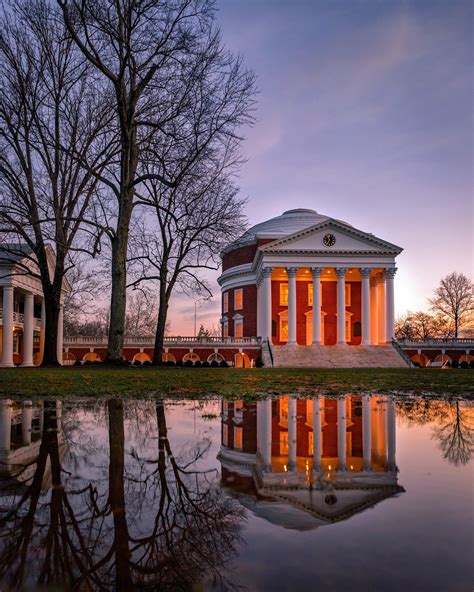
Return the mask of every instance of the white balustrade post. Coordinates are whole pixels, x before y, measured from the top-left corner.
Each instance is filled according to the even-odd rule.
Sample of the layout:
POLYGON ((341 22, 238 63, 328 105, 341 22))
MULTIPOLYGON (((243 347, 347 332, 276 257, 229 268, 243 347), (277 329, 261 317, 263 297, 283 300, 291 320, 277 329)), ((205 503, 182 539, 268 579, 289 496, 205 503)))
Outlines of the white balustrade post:
POLYGON ((372 440, 371 433, 372 429, 371 422, 371 399, 370 395, 364 395, 362 399, 362 408, 363 430, 363 469, 367 471, 371 470, 372 458, 371 454, 372 448, 372 440))
POLYGON ((63 304, 61 303, 59 311, 58 319, 57 334, 57 356, 58 362, 61 366, 63 363, 63 304))
POLYGON ((391 471, 396 471, 396 413, 395 402, 391 397, 388 402, 388 416, 387 420, 388 442, 388 469, 391 471))
POLYGON ((257 401, 257 423, 259 426, 259 431, 257 435, 257 446, 260 458, 261 458, 263 471, 271 471, 272 465, 272 400, 269 399, 257 401))
POLYGON ((316 397, 313 401, 313 416, 312 420, 313 434, 313 470, 316 472, 320 472, 322 465, 322 409, 321 409, 323 401, 320 397, 316 397))
POLYGON ((362 291, 361 295, 362 303, 361 317, 362 323, 362 345, 370 345, 371 341, 371 319, 370 296, 370 280, 371 268, 361 268, 362 282, 362 291))
POLYGON ((323 268, 319 267, 312 267, 313 285, 313 338, 312 340, 313 344, 317 345, 321 344, 321 275, 323 268))
POLYGON ((386 342, 390 344, 394 337, 394 325, 395 321, 394 304, 394 279, 397 269, 395 268, 390 268, 385 270, 386 284, 386 342))
POLYGON ((386 344, 386 281, 385 274, 383 274, 379 277, 378 286, 378 344, 386 344))
POLYGON ((34 322, 34 295, 31 293, 26 293, 24 301, 24 320, 23 343, 23 353, 21 367, 29 367, 33 366, 33 344, 34 322))
POLYGON ((378 331, 378 277, 373 277, 371 281, 370 291, 371 309, 371 341, 372 345, 378 345, 378 338, 379 340, 378 331))
POLYGON ((288 345, 296 345, 297 341, 297 295, 296 280, 297 268, 293 267, 287 268, 288 284, 288 345))
POLYGON ((13 340, 14 318, 14 288, 11 286, 3 286, 3 306, 2 329, 2 358, 1 367, 14 367, 13 358, 13 340))
POLYGON ((288 467, 289 471, 293 471, 296 469, 297 447, 297 400, 290 396, 288 403, 288 467))
POLYGON ((33 410, 33 406, 32 401, 24 401, 22 407, 21 425, 22 437, 22 443, 25 445, 29 445, 31 442, 32 416, 33 410))
POLYGON ((346 401, 345 397, 337 399, 337 411, 338 417, 337 421, 338 441, 338 471, 346 471, 346 401))
POLYGON ((346 344, 346 314, 345 291, 345 277, 347 269, 345 268, 336 268, 337 280, 337 344, 346 344))

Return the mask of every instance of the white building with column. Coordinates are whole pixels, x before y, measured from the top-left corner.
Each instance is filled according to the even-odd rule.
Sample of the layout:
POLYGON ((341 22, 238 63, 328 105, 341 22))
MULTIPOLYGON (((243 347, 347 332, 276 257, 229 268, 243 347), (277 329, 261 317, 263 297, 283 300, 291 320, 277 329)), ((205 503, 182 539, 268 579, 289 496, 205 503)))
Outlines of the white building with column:
MULTIPOLYGON (((46 321, 43 291, 41 282, 36 272, 34 264, 31 260, 31 250, 25 245, 7 245, 2 248, 0 244, 0 367, 12 367, 18 365, 24 367, 32 367, 41 363, 46 321)), ((63 351, 63 316, 61 310, 58 329, 58 358, 62 363, 63 351)), ((55 253, 52 248, 48 246, 48 258, 50 262, 50 269, 53 270, 55 253)), ((71 287, 65 279, 62 292, 62 303, 71 287)))
POLYGON ((396 257, 402 252, 401 248, 370 233, 357 229, 347 223, 308 209, 295 209, 252 227, 240 238, 225 249, 222 255, 222 274, 218 280, 222 291, 222 324, 224 336, 257 336, 270 345, 274 359, 282 365, 295 362, 295 348, 302 365, 331 365, 339 359, 342 365, 349 360, 352 365, 403 366, 405 362, 393 347, 395 310, 394 281, 396 270, 396 257), (356 346, 350 350, 360 349, 357 355, 347 356, 347 346, 356 346))

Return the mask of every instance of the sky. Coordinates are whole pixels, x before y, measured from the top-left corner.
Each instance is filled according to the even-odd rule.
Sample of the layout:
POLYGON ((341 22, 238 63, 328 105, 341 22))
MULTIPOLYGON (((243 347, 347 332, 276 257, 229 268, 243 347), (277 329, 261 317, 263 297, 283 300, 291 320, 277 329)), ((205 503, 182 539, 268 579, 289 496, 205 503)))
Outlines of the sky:
MULTIPOLYGON (((454 270, 473 276, 473 228, 473 2, 467 0, 217 0, 217 21, 227 48, 243 57, 244 63, 256 73, 259 92, 255 126, 244 131, 246 138, 243 148, 247 159, 238 178, 242 196, 247 198, 246 212, 250 226, 293 208, 311 208, 398 245, 405 249, 397 259, 398 272, 395 280, 396 314, 429 308, 427 300, 442 277, 454 270)), ((171 334, 193 334, 194 300, 178 296, 170 308, 171 334)), ((215 296, 211 301, 197 304, 197 325, 218 326, 220 311, 219 272, 209 275, 215 296)))

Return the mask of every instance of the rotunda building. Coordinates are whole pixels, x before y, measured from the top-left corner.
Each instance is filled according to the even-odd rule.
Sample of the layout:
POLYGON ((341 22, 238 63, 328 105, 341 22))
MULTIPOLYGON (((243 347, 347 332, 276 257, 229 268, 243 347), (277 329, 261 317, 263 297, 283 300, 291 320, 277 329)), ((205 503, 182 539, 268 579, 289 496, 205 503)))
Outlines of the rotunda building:
POLYGON ((394 336, 394 279, 396 271, 395 259, 403 249, 371 234, 357 229, 346 222, 324 215, 310 209, 291 209, 276 217, 253 226, 238 239, 226 247, 222 253, 222 273, 218 280, 222 293, 222 315, 221 320, 223 336, 238 338, 258 336, 276 346, 342 345, 359 346, 377 346, 391 343, 394 336))

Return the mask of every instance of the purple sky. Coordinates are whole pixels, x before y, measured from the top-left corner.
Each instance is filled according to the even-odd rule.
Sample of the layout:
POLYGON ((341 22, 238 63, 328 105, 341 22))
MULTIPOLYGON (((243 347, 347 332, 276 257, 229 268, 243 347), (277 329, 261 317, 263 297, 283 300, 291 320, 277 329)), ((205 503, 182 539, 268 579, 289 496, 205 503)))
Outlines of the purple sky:
MULTIPOLYGON (((472 276, 473 251, 472 136, 472 73, 473 3, 469 0, 361 0, 220 0, 218 18, 227 47, 243 56, 246 65, 256 71, 259 89, 257 123, 247 134, 244 149, 248 159, 239 176, 242 195, 248 197, 247 215, 252 225, 293 207, 310 207, 403 247, 396 278, 396 313, 428 308, 427 300, 443 275, 456 270, 472 276)), ((193 334, 194 301, 178 296, 170 308, 172 334, 193 334)), ((219 324, 220 298, 215 273, 211 277, 216 289, 214 299, 198 308, 198 324, 219 324)))

